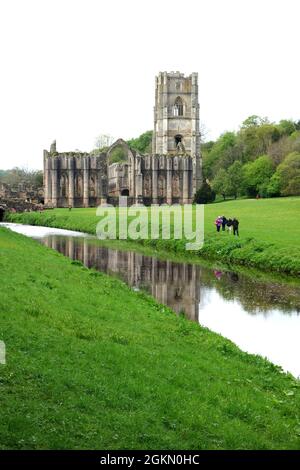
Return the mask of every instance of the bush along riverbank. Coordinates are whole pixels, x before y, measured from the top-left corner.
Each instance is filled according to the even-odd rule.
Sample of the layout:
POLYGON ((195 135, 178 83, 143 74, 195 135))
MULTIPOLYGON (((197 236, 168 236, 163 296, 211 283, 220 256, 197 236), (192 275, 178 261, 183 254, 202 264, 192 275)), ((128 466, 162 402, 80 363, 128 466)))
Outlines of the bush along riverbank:
POLYGON ((133 291, 121 281, 89 269, 30 239, 0 227, 0 271, 2 291, 0 299, 0 340, 6 344, 6 364, 0 364, 1 407, 0 412, 0 449, 133 449, 300 449, 300 424, 299 420, 300 392, 298 381, 261 357, 244 353, 229 341, 174 313, 145 294, 133 291))
MULTIPOLYGON (((268 232, 265 227, 256 231, 244 229, 244 233, 249 234, 238 237, 234 237, 228 233, 216 233, 210 228, 205 230, 205 242, 203 247, 197 251, 187 252, 185 248, 187 241, 183 239, 179 240, 172 239, 168 240, 160 239, 145 239, 135 240, 135 242, 159 251, 167 251, 175 253, 184 253, 187 257, 196 255, 207 259, 257 268, 268 271, 279 272, 295 276, 300 276, 300 247, 299 240, 293 240, 294 232, 290 233, 290 240, 286 233, 282 232, 282 237, 278 236, 279 227, 270 226, 270 231, 273 230, 275 241, 272 241, 272 234, 267 236, 268 232)), ((74 209, 70 212, 66 209, 58 209, 41 212, 6 214, 6 221, 35 225, 41 225, 80 231, 95 235, 97 223, 100 219, 95 216, 95 209, 74 209)), ((255 224, 260 227, 264 224, 263 211, 261 221, 258 216, 255 224)), ((248 201, 238 201, 239 205, 248 204, 248 201)), ((206 218, 213 214, 211 206, 206 218)), ((216 204, 217 210, 221 211, 220 204, 216 204)), ((291 219, 291 227, 294 225, 291 219)), ((264 222, 268 227, 268 221, 264 222)), ((205 227, 209 226, 206 221, 205 227)))

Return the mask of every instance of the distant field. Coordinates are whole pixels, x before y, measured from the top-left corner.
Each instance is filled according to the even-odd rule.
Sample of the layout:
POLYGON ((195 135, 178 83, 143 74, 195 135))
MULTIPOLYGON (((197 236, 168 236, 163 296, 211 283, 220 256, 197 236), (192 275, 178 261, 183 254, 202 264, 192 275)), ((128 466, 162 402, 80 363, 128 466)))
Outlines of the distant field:
MULTIPOLYGON (((292 198, 255 199, 228 201, 205 205, 205 245, 199 254, 208 258, 214 258, 229 262, 258 267, 267 270, 280 271, 295 275, 300 275, 300 197, 290 197, 292 198), (240 220, 240 238, 234 237, 228 233, 216 233, 214 222, 218 215, 224 215, 228 218, 235 217, 240 220)), ((13 214, 9 216, 8 220, 15 222, 27 223, 35 225, 44 225, 69 229, 78 230, 95 234, 98 219, 95 207, 86 209, 62 209, 48 210, 41 214, 35 213, 13 214)), ((185 250, 185 241, 181 243, 175 240, 150 240, 142 242, 154 248, 179 252, 185 250)))

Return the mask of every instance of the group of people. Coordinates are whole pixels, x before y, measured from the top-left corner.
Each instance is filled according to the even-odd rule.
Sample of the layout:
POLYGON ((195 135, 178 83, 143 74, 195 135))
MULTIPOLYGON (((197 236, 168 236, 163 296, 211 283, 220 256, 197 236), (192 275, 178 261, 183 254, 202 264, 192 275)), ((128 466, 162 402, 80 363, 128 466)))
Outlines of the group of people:
POLYGON ((227 229, 230 233, 233 229, 233 234, 239 236, 239 221, 235 218, 231 219, 231 218, 228 219, 224 216, 218 216, 215 222, 217 232, 220 232, 222 226, 222 232, 223 230, 224 232, 227 225, 227 229))

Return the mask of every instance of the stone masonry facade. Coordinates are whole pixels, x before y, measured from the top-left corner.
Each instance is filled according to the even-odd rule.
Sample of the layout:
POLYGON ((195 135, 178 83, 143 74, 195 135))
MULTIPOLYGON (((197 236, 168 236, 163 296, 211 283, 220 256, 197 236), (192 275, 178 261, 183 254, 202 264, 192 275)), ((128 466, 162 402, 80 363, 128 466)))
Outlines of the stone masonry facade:
POLYGON ((191 203, 194 195, 202 182, 200 144, 198 89, 198 78, 196 72, 187 77, 178 72, 162 72, 156 78, 152 155, 142 155, 130 148, 124 140, 119 139, 105 152, 94 154, 75 152, 57 152, 55 140, 51 145, 50 152, 44 149, 44 181, 45 205, 49 207, 91 207, 106 203, 117 204, 119 195, 128 196, 128 203, 160 204, 191 203), (120 146, 127 155, 126 161, 110 163, 110 154, 120 146))

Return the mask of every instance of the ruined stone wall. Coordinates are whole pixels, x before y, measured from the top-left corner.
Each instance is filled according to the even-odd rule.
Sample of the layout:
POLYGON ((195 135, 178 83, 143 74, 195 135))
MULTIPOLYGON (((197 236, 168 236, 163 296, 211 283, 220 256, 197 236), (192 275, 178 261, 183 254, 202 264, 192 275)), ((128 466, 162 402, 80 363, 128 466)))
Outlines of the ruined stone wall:
POLYGON ((176 156, 174 157, 162 155, 148 155, 143 157, 141 166, 142 174, 142 192, 145 202, 160 204, 188 203, 192 202, 193 194, 192 188, 193 174, 193 165, 192 158, 187 156, 183 157, 176 156))
POLYGON ((193 159, 188 156, 182 156, 148 155, 144 156, 136 155, 128 162, 108 165, 106 154, 92 155, 86 154, 50 153, 44 150, 44 172, 45 194, 45 205, 49 207, 94 207, 104 202, 117 203, 119 195, 129 196, 129 205, 138 202, 142 202, 146 204, 158 204, 191 203, 193 198, 193 159))
POLYGON ((107 194, 107 169, 106 154, 92 155, 85 153, 71 152, 67 153, 49 152, 44 149, 44 176, 45 198, 45 205, 53 207, 91 207, 99 205, 103 196, 107 194))
POLYGON ((0 199, 16 199, 27 202, 35 204, 39 204, 44 202, 44 192, 43 188, 39 188, 32 185, 27 184, 24 182, 13 186, 9 184, 5 183, 0 183, 0 199))
POLYGON ((128 196, 128 204, 143 203, 147 205, 154 204, 192 203, 194 193, 194 160, 191 156, 139 155, 128 148, 128 161, 109 164, 109 152, 96 155, 84 153, 59 153, 55 150, 51 152, 44 150, 44 169, 45 203, 46 207, 94 207, 104 202, 108 202, 112 204, 117 204, 119 195, 128 196))
POLYGON ((180 72, 161 72, 156 79, 153 142, 153 155, 140 155, 128 146, 124 139, 118 139, 106 152, 98 155, 77 152, 57 153, 56 140, 51 144, 50 151, 44 150, 44 173, 45 205, 52 207, 87 207, 96 206, 103 202, 117 203, 119 195, 126 195, 130 204, 138 202, 160 204, 191 203, 194 195, 202 181, 200 146, 198 90, 198 76, 196 72, 186 77, 180 72), (109 164, 112 153, 118 146, 127 152, 127 161, 109 164))
POLYGON ((114 197, 118 197, 120 195, 124 195, 129 196, 129 182, 128 177, 129 179, 128 168, 128 162, 124 163, 116 163, 109 165, 108 170, 108 196, 114 197))
POLYGON ((9 212, 24 212, 39 211, 43 209, 43 204, 40 203, 30 202, 26 200, 19 198, 15 197, 3 198, 5 197, 0 197, 0 207, 1 217, 3 220, 4 214, 4 213, 9 212))

